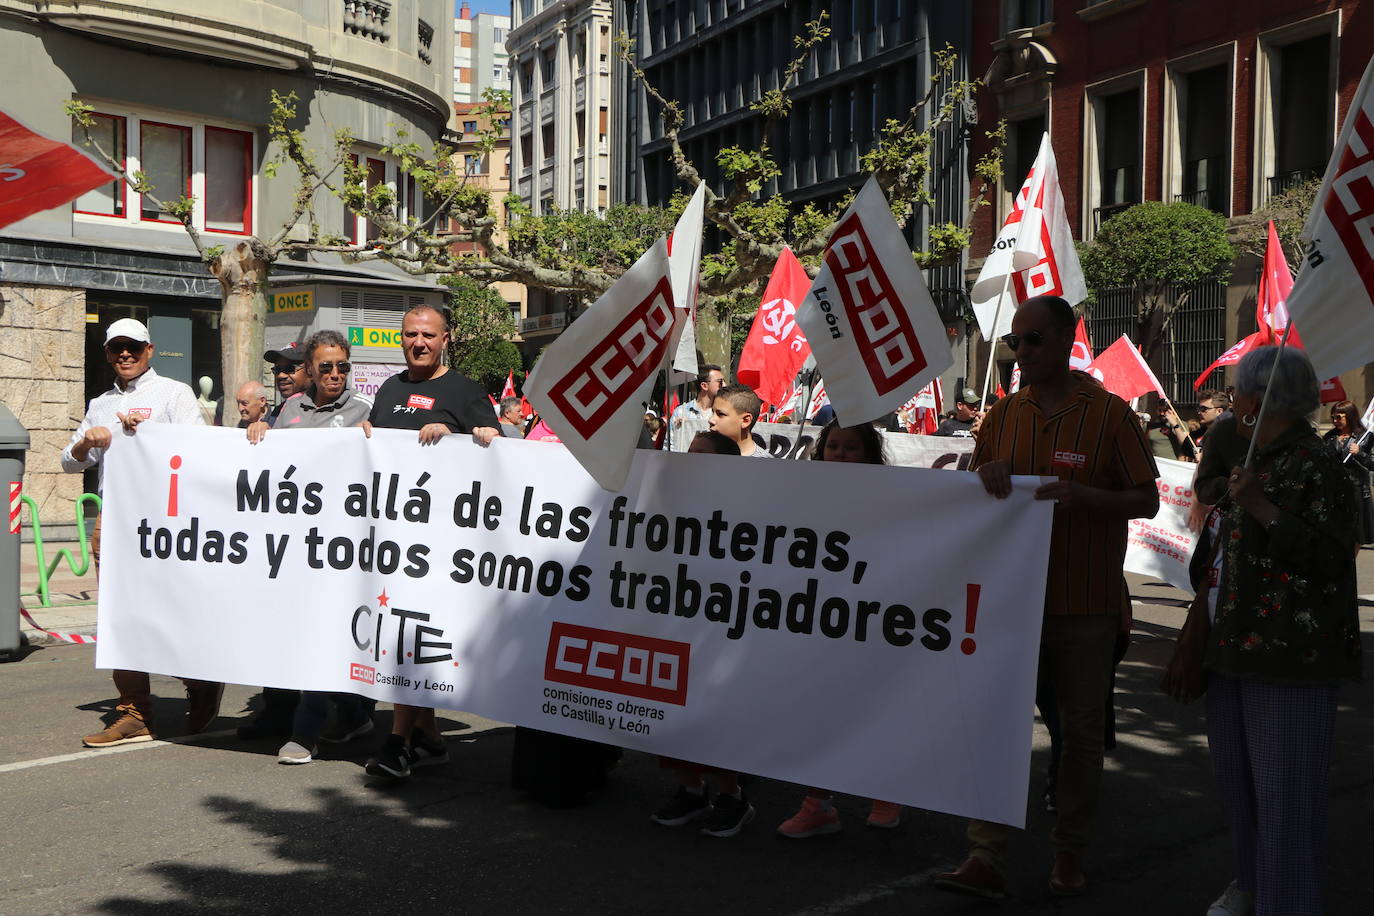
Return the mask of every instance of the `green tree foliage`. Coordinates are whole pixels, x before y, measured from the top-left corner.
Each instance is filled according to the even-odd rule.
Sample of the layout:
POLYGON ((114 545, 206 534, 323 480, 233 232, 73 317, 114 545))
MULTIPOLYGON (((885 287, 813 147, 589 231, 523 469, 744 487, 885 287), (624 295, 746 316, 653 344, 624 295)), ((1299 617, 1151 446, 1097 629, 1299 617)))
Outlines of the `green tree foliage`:
POLYGON ((442 278, 452 292, 452 311, 448 365, 482 385, 489 392, 499 392, 510 372, 514 372, 517 379, 524 379, 523 364, 518 348, 510 341, 516 332, 507 303, 495 291, 461 275, 442 278))
POLYGON ((1106 221, 1091 243, 1080 246, 1079 255, 1089 290, 1133 286, 1137 304, 1137 332, 1134 337, 1147 361, 1167 334, 1173 313, 1187 300, 1187 288, 1206 282, 1222 282, 1228 274, 1235 252, 1227 237, 1227 221, 1223 215, 1188 203, 1148 201, 1132 207, 1106 221))

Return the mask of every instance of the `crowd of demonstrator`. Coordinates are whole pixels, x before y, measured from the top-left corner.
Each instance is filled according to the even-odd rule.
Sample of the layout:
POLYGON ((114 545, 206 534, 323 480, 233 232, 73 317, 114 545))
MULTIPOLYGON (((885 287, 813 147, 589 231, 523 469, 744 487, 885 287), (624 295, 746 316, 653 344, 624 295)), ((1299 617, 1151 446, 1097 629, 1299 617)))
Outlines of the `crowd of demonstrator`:
MULTIPOLYGON (((1045 800, 1056 814, 1049 888, 1057 895, 1078 895, 1087 887, 1083 864, 1094 836, 1113 674, 1131 626, 1123 569, 1128 519, 1155 515, 1158 439, 1167 436, 1169 455, 1197 461, 1200 543, 1193 562, 1197 594, 1160 687, 1181 700, 1205 696, 1209 747, 1234 846, 1234 880, 1208 910, 1208 914, 1320 914, 1329 774, 1338 683, 1359 677, 1361 666, 1354 558, 1371 533, 1369 439, 1351 403, 1332 408, 1333 429, 1323 441, 1308 420, 1318 407, 1318 384, 1302 351, 1260 348, 1236 367, 1234 391, 1206 393, 1198 429, 1187 431, 1171 411, 1150 429, 1123 401, 1068 365, 1076 316, 1062 299, 1041 296, 1020 307, 1005 341, 1021 365, 1022 388, 983 411, 973 392, 965 392, 944 433, 974 435, 973 469, 992 498, 1009 496, 1012 474, 1055 476, 1034 497, 1055 502, 1044 609, 1037 702, 1054 739, 1053 782, 1045 800)), ((290 429, 351 426, 413 429, 420 447, 462 433, 485 445, 497 437, 556 438, 546 425, 522 416, 519 399, 493 403, 477 384, 445 366, 448 319, 431 306, 407 311, 401 331, 406 365, 368 401, 350 388, 350 344, 335 331, 319 331, 300 345, 268 352, 282 402, 270 412, 261 385, 248 384, 235 393, 242 426, 253 443, 290 429)), ((117 382, 93 401, 61 460, 68 472, 96 466, 116 435, 132 435, 143 422, 204 424, 191 388, 155 373, 148 329, 130 318, 107 327, 104 348, 117 382)), ((373 702, 350 694, 266 690, 257 718, 238 729, 242 738, 285 738, 277 759, 284 764, 309 763, 324 743, 352 742, 374 731, 373 702)), ((719 367, 707 366, 691 399, 668 417, 649 416, 642 443, 651 445, 690 416, 706 417, 711 429, 695 436, 688 451, 768 458, 751 433, 761 405, 749 388, 727 385, 719 367)), ((651 817, 667 827, 699 821, 709 836, 732 837, 757 815, 736 774, 686 760, 662 760, 677 780, 672 797, 651 817)), ((396 781, 449 758, 432 709, 396 705, 390 730, 366 765, 367 774, 396 781)), ((975 820, 968 825, 968 857, 935 881, 943 889, 987 897, 1002 897, 1009 827, 975 820)), ((88 747, 107 747, 154 738, 148 674, 116 670, 117 713, 107 728, 83 739, 88 747)), ((884 464, 882 439, 872 426, 841 427, 832 421, 822 427, 812 459, 884 464)), ((841 821, 827 789, 814 786, 776 832, 797 839, 837 832, 841 821)), ((187 679, 187 730, 201 732, 217 717, 224 685, 187 679)), ((874 800, 866 824, 887 829, 900 823, 900 805, 874 800)), ((573 771, 579 751, 564 743, 534 765, 573 771)), ((616 756, 602 753, 589 768, 588 785, 616 756)), ((538 783, 526 759, 521 780, 538 783)), ((99 522, 93 549, 99 562, 99 522)))

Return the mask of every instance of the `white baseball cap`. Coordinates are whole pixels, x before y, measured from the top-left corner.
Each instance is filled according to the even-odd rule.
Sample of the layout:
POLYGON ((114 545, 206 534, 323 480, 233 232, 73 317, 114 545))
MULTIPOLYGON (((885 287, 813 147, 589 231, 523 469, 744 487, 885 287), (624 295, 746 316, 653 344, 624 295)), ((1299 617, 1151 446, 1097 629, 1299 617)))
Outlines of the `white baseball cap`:
POLYGON ((131 318, 124 318, 114 321, 107 329, 105 339, 106 344, 117 338, 125 338, 144 343, 149 343, 151 339, 148 329, 143 323, 131 318))

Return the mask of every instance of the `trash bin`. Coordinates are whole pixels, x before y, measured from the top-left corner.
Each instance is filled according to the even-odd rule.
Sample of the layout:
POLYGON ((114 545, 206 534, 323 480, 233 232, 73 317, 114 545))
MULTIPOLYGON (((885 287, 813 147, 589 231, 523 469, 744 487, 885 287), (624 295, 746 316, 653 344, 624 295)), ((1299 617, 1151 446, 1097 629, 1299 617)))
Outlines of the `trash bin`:
POLYGON ((19 606, 20 578, 20 498, 26 455, 30 442, 29 432, 5 405, 0 404, 0 487, 4 487, 6 515, 0 521, 0 661, 14 656, 21 646, 19 606))

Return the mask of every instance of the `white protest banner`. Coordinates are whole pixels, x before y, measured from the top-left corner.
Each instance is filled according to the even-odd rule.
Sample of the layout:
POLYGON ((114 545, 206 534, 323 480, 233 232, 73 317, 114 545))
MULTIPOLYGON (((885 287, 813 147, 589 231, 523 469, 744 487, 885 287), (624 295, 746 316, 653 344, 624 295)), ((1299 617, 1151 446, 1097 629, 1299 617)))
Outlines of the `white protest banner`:
POLYGON ((1156 459, 1160 475, 1156 482, 1159 491, 1160 507, 1155 517, 1150 519, 1140 518, 1129 520, 1128 541, 1124 567, 1127 571, 1158 578, 1192 595, 1193 590, 1188 572, 1189 562, 1197 542, 1197 535, 1189 529, 1188 521, 1195 499, 1192 486, 1197 464, 1165 459, 1156 459))
MULTIPOLYGON (((891 466, 968 470, 975 439, 969 437, 941 437, 880 431, 886 463, 891 466)), ((798 424, 764 422, 755 424, 752 429, 755 436, 762 440, 771 457, 790 459, 809 459, 821 428, 808 423, 804 428, 798 424)), ((709 429, 709 422, 703 418, 687 417, 672 441, 672 450, 685 452, 696 434, 709 429)))
POLYGON ((144 424, 133 437, 120 437, 107 455, 97 665, 229 682, 365 694, 384 700, 459 709, 505 721, 800 783, 1019 825, 1026 810, 1035 680, 1052 504, 1031 499, 1038 478, 1017 478, 1010 499, 991 499, 975 476, 860 465, 766 461, 639 451, 624 491, 607 493, 558 445, 499 438, 486 450, 457 435, 421 448, 409 430, 274 430, 256 447, 236 431, 144 424), (806 494, 804 499, 759 500, 762 493, 806 494))
POLYGON ((670 339, 682 314, 675 307, 666 246, 662 239, 649 248, 625 274, 543 352, 523 386, 528 401, 582 465, 606 490, 620 489, 629 473, 633 451, 643 426, 644 405, 650 400, 654 379, 669 350, 670 339))
POLYGON ((870 177, 842 217, 827 246, 823 265, 795 317, 812 350, 837 416, 845 426, 870 421, 895 410, 922 387, 954 363, 948 336, 908 245, 876 180, 870 177))

